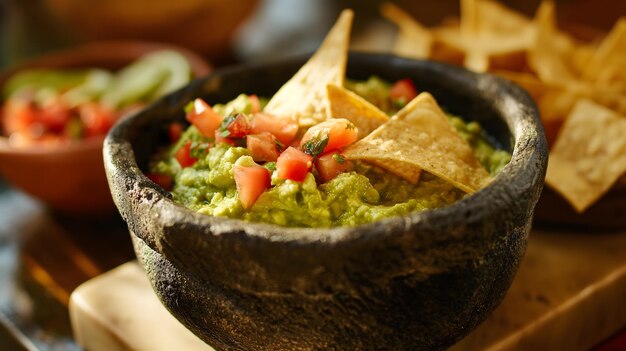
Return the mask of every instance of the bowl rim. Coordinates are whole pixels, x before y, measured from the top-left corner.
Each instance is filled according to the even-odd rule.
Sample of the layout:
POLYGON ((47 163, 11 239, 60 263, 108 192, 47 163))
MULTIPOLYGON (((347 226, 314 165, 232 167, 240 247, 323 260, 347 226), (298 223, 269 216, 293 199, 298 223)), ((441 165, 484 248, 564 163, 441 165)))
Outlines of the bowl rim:
MULTIPOLYGON (((107 40, 105 41, 94 41, 60 49, 28 58, 0 72, 0 87, 1 89, 9 78, 21 71, 31 69, 59 69, 96 68, 100 65, 90 63, 100 60, 125 61, 129 64, 148 53, 161 50, 173 50, 183 55, 189 62, 194 79, 207 75, 213 70, 213 66, 193 51, 173 44, 150 41, 136 40, 107 40)), ((101 149, 105 135, 63 143, 48 145, 35 144, 17 147, 10 144, 8 137, 0 133, 0 154, 7 155, 14 155, 73 154, 77 152, 101 149)), ((0 113, 4 103, 0 96, 0 113)))
MULTIPOLYGON (((125 130, 149 110, 145 110, 118 123, 109 131, 104 144, 105 166, 112 190, 115 176, 129 179, 144 192, 151 203, 150 207, 159 213, 154 219, 165 225, 184 223, 210 228, 210 233, 216 236, 235 232, 259 239, 277 243, 298 244, 320 243, 325 244, 390 235, 394 232, 394 228, 409 228, 420 227, 432 230, 449 228, 462 221, 470 226, 494 208, 489 200, 504 191, 508 191, 511 207, 518 196, 529 189, 538 188, 530 206, 534 207, 538 198, 547 165, 547 144, 536 105, 527 92, 512 82, 488 73, 475 73, 463 68, 436 61, 404 58, 390 54, 349 52, 348 67, 353 60, 373 59, 392 64, 397 63, 425 67, 437 72, 452 71, 460 80, 468 79, 475 83, 478 89, 485 89, 494 84, 504 96, 501 108, 510 107, 517 109, 515 113, 523 116, 515 121, 499 113, 499 118, 506 124, 511 141, 512 155, 511 160, 489 185, 459 200, 447 207, 431 209, 382 219, 377 221, 354 226, 323 227, 319 228, 293 227, 201 214, 173 201, 169 193, 148 179, 138 167, 130 140, 125 139, 125 130), (527 169, 532 163, 538 171, 529 173, 527 169)), ((303 55, 279 60, 243 64, 218 69, 202 80, 195 80, 186 87, 164 98, 171 100, 183 95, 185 91, 201 84, 204 80, 236 74, 243 71, 272 67, 303 60, 311 55, 303 55)), ((115 203, 120 207, 114 194, 115 203)))

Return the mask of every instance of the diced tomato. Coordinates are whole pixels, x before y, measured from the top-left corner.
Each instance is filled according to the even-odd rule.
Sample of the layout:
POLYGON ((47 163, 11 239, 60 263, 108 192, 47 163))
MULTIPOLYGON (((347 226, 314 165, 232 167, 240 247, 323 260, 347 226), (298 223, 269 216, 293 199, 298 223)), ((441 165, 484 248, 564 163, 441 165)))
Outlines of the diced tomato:
POLYGON ((259 162, 276 161, 279 155, 279 151, 277 146, 275 137, 270 133, 264 132, 259 134, 251 134, 246 137, 246 147, 250 152, 254 161, 259 162))
POLYGON ((234 141, 231 139, 222 136, 222 132, 218 129, 219 130, 216 130, 214 134, 215 142, 216 145, 220 143, 226 143, 231 145, 235 145, 234 141))
MULTIPOLYGON (((40 107, 38 118, 39 122, 49 131, 56 133, 63 131, 71 116, 70 110, 60 97, 56 97, 49 101, 43 106, 40 107)), ((95 106, 88 106, 87 108, 90 114, 89 118, 93 125, 98 124, 103 124, 102 126, 98 125, 97 128, 107 128, 103 132, 99 130, 100 134, 104 134, 113 124, 109 122, 108 115, 102 117, 100 113, 108 113, 108 111, 104 112, 100 112, 95 106)), ((116 119, 112 118, 112 123, 116 119)))
POLYGON ((38 110, 31 104, 21 100, 16 100, 8 99, 4 106, 3 115, 1 120, 3 125, 2 126, 5 134, 9 135, 13 133, 27 133, 30 126, 38 120, 38 110))
POLYGON ((233 167, 233 172, 239 200, 243 208, 247 210, 252 207, 252 206, 263 192, 271 186, 271 181, 269 171, 265 168, 259 165, 247 166, 243 166, 235 164, 233 167))
POLYGON ((210 138, 214 136, 216 130, 218 129, 222 122, 223 116, 215 112, 204 100, 197 98, 194 101, 191 109, 187 112, 186 119, 198 129, 203 136, 210 138))
POLYGON ((149 173, 145 175, 152 181, 160 186, 166 190, 171 190, 173 186, 173 180, 171 176, 166 174, 156 173, 149 173))
POLYGON ((292 147, 288 147, 277 159, 276 164, 276 169, 278 173, 278 177, 284 179, 290 179, 296 181, 303 181, 307 173, 310 169, 312 165, 312 156, 292 147))
POLYGON ((262 132, 268 132, 275 136, 283 145, 290 145, 295 138, 299 128, 298 124, 294 119, 287 117, 278 117, 264 113, 257 113, 252 116, 251 122, 250 120, 251 127, 250 134, 258 134, 262 132))
POLYGON ((261 112, 261 105, 259 99, 257 95, 256 95, 253 94, 248 96, 249 99, 251 104, 251 113, 253 114, 261 112))
POLYGON ((191 154, 191 142, 188 142, 183 145, 176 151, 175 156, 176 159, 180 165, 183 168, 191 166, 197 161, 197 158, 192 157, 191 154))
POLYGON ((250 133, 251 127, 249 122, 244 114, 238 114, 226 117, 223 121, 218 130, 223 133, 223 136, 230 138, 242 138, 250 133))
POLYGON ((309 155, 316 156, 333 150, 337 150, 353 143, 357 140, 358 131, 355 125, 349 121, 341 118, 337 119, 332 118, 320 123, 309 128, 302 138, 300 144, 302 150, 309 155))
POLYGON ((168 134, 170 141, 170 142, 174 143, 178 141, 182 135, 184 128, 182 124, 177 122, 172 122, 168 127, 168 134))
POLYGON ((333 153, 331 152, 318 157, 315 162, 315 166, 317 170, 319 175, 323 182, 329 181, 341 173, 347 170, 350 164, 350 161, 345 159, 343 156, 338 153, 333 153))
POLYGON ((88 137, 106 134, 115 122, 117 118, 116 114, 112 109, 100 104, 92 102, 88 102, 79 106, 79 112, 80 118, 84 126, 84 136, 88 137))
POLYGON ((414 85, 411 79, 406 78, 396 81, 390 89, 389 95, 392 100, 400 102, 403 104, 407 103, 417 96, 417 90, 414 85))

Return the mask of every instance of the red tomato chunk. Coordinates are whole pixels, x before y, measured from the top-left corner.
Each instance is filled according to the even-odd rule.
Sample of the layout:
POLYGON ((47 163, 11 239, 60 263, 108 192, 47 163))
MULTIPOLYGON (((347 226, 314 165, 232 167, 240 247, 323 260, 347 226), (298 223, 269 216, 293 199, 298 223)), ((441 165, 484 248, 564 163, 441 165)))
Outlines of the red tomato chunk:
POLYGON ((329 153, 320 156, 316 159, 315 164, 316 169, 322 181, 326 182, 334 178, 343 172, 347 170, 350 164, 350 161, 345 159, 343 156, 337 153, 329 153))
POLYGON ((230 116, 224 119, 219 129, 221 136, 229 138, 242 138, 249 134, 251 130, 251 127, 245 115, 243 114, 239 114, 230 116))
POLYGON ((358 130, 355 125, 345 119, 339 118, 337 119, 330 119, 313 126, 307 130, 300 143, 301 149, 306 153, 310 155, 315 156, 326 153, 330 151, 337 150, 353 143, 357 140, 358 130))
POLYGON ((276 161, 279 155, 279 151, 277 145, 275 137, 271 133, 267 132, 265 132, 258 134, 251 134, 246 137, 246 147, 250 152, 255 162, 263 162, 276 161))
POLYGON ((243 166, 235 164, 233 167, 233 172, 239 200, 243 208, 247 210, 251 208, 261 194, 271 186, 271 181, 269 171, 265 168, 259 165, 247 166, 243 166))
POLYGON ((275 136, 283 145, 290 145, 295 138, 299 128, 298 123, 291 118, 283 117, 278 117, 263 113, 257 113, 252 116, 250 134, 258 134, 264 132, 268 132, 275 136))
POLYGON ((293 147, 288 147, 278 158, 276 162, 276 168, 278 177, 284 179, 288 179, 300 182, 304 180, 305 176, 312 166, 313 157, 293 147))
POLYGON ((396 82, 391 88, 389 92, 389 95, 392 100, 405 104, 407 103, 417 96, 417 90, 414 85, 411 79, 405 78, 407 79, 402 79, 396 82))
POLYGON ((208 138, 214 137, 215 132, 221 125, 223 118, 220 114, 216 113, 208 104, 199 98, 194 100, 192 108, 187 112, 186 119, 198 129, 202 135, 208 138))
POLYGON ((176 151, 175 156, 176 159, 180 165, 183 168, 192 166, 197 160, 197 159, 191 156, 191 142, 188 142, 183 145, 176 151))

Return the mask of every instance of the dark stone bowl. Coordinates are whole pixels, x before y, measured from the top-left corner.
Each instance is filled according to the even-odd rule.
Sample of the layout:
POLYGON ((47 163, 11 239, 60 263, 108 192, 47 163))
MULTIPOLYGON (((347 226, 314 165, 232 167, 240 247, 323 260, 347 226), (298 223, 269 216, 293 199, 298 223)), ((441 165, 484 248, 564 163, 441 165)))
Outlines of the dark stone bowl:
POLYGON ((366 225, 328 229, 289 228, 197 214, 172 201, 169 194, 142 174, 151 156, 166 140, 164 129, 170 121, 183 120, 183 106, 198 95, 211 103, 228 101, 242 92, 270 96, 303 64, 306 57, 278 63, 242 66, 218 71, 167 97, 114 127, 105 141, 104 151, 106 171, 114 199, 131 232, 139 259, 146 269, 155 291, 168 310, 198 336, 219 350, 401 350, 442 349, 454 343, 478 325, 501 301, 513 278, 525 249, 535 204, 541 192, 547 161, 547 146, 534 104, 523 90, 495 76, 476 74, 440 63, 404 59, 392 56, 354 53, 349 57, 348 77, 364 80, 374 73, 387 80, 411 77, 420 90, 430 91, 448 111, 482 123, 496 142, 513 152, 512 160, 489 186, 449 207, 384 220, 366 225))

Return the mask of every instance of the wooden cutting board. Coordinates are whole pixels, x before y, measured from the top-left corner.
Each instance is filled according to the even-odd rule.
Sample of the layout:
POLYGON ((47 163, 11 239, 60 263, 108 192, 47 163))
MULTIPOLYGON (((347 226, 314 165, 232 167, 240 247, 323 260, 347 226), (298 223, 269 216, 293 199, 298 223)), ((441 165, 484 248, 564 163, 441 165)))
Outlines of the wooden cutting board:
POLYGON ((533 230, 528 248, 519 270, 503 302, 485 322, 450 350, 454 351, 485 350, 494 351, 517 350, 587 350, 607 338, 626 325, 626 233, 593 234, 533 230))
MULTIPOLYGON (((486 321, 468 336, 449 350, 453 351, 486 350, 493 351, 516 350, 587 350, 608 337, 626 325, 626 233, 591 234, 534 230, 531 235, 528 248, 517 275, 504 301, 486 321)), ((72 294, 70 308, 75 337, 80 345, 92 351, 105 350, 116 344, 115 349, 153 350, 156 344, 170 349, 190 348, 193 344, 198 350, 208 348, 184 329, 161 305, 151 290, 146 277, 136 263, 132 262, 85 283, 72 294), (156 323, 168 326, 158 331, 140 326, 154 326, 156 323)))

